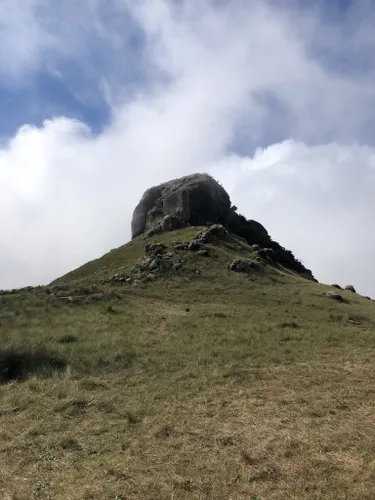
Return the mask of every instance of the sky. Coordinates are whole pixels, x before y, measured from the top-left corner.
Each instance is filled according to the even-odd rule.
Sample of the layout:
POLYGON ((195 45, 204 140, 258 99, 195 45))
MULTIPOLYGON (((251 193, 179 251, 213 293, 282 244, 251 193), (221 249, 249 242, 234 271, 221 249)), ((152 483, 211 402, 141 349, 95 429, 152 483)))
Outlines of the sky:
POLYGON ((262 223, 274 239, 294 253, 322 283, 354 284, 358 292, 375 297, 375 233, 372 226, 375 213, 375 4, 370 0, 251 0, 72 0, 0 0, 0 289, 48 283, 61 275, 129 241, 132 212, 144 191, 155 184, 195 172, 209 172, 226 188, 239 212, 262 223))

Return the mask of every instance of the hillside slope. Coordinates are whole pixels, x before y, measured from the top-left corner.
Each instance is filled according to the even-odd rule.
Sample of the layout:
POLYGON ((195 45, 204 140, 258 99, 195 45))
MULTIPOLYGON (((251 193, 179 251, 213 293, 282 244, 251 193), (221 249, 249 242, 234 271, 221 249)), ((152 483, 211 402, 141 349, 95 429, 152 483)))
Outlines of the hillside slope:
POLYGON ((0 295, 0 320, 2 347, 0 362, 1 424, 0 498, 16 500, 43 499, 71 500, 170 499, 332 499, 375 499, 374 363, 375 359, 375 303, 349 291, 342 291, 311 281, 272 262, 272 255, 220 230, 199 246, 188 246, 204 228, 188 228, 144 239, 138 238, 44 287, 0 295), (340 293, 340 302, 326 292, 340 293))

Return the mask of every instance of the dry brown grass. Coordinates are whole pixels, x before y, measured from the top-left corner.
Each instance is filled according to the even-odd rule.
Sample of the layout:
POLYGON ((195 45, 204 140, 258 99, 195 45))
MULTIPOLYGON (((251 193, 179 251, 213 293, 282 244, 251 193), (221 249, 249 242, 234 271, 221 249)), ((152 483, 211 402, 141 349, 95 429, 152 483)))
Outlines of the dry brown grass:
POLYGON ((300 499, 375 498, 375 435, 373 423, 374 405, 374 376, 372 364, 347 364, 342 367, 323 362, 317 366, 306 364, 253 369, 246 384, 233 378, 207 374, 205 378, 185 378, 165 389, 158 380, 149 381, 135 375, 124 383, 123 377, 45 382, 31 380, 23 386, 11 385, 3 388, 2 401, 1 490, 14 499, 47 498, 65 499, 166 498, 245 498, 273 499, 286 498, 300 499))

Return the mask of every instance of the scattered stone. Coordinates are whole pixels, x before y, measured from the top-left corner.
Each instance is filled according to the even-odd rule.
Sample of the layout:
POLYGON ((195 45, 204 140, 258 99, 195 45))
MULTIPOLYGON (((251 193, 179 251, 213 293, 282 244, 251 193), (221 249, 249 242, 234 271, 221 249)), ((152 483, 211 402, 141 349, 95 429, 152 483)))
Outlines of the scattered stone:
POLYGON ((202 249, 203 245, 203 244, 201 241, 197 240, 193 240, 189 243, 188 248, 188 250, 191 251, 198 251, 202 249))
POLYGON ((367 296, 364 296, 364 298, 368 300, 372 300, 371 297, 367 296))
POLYGON ((160 255, 161 254, 165 251, 166 247, 167 246, 161 243, 150 243, 145 245, 145 250, 146 254, 156 255, 160 255))
POLYGON ((356 325, 360 325, 361 324, 360 321, 349 319, 348 322, 350 324, 356 325))
POLYGON ((336 284, 332 284, 331 286, 337 289, 342 290, 342 287, 340 285, 336 284))
POLYGON ((179 243, 174 246, 175 251, 187 251, 188 249, 188 244, 181 244, 179 243))
POLYGON ((186 308, 186 312, 190 312, 190 308, 186 308))
POLYGON ((239 259, 234 259, 229 265, 229 269, 232 271, 240 273, 248 273, 258 269, 259 268, 259 264, 251 260, 239 259))
POLYGON ((277 260, 276 255, 274 250, 269 248, 262 248, 264 249, 259 249, 257 252, 260 257, 266 260, 271 260, 269 261, 276 262, 277 260))
POLYGON ((227 236, 228 232, 226 228, 223 225, 219 224, 215 224, 209 227, 209 228, 202 231, 197 234, 194 239, 195 241, 199 241, 201 243, 209 243, 215 240, 224 238, 227 236))
POLYGON ((178 271, 180 268, 181 270, 182 264, 181 262, 177 262, 175 263, 174 263, 172 267, 173 271, 178 271))
MULTIPOLYGON (((166 253, 159 253, 162 249, 161 247, 153 246, 149 245, 151 246, 146 245, 149 256, 144 256, 139 259, 134 266, 132 270, 132 275, 142 280, 148 280, 148 276, 150 273, 156 277, 156 275, 160 275, 160 276, 168 270, 172 268, 172 262, 171 260, 173 256, 172 252, 166 253)), ((163 244, 163 252, 166 248, 163 244)))
POLYGON ((160 261, 156 258, 154 259, 149 263, 148 268, 152 271, 154 271, 158 269, 159 267, 159 263, 160 261))
POLYGON ((198 254, 199 255, 204 257, 208 257, 209 255, 209 253, 207 249, 202 249, 197 252, 198 254))
POLYGON ((157 258, 154 259, 150 257, 141 257, 136 263, 132 270, 134 272, 141 272, 149 269, 150 268, 150 264, 157 258))
MULTIPOLYGON (((61 300, 67 300, 65 301, 72 302, 73 300, 73 296, 57 296, 54 298, 61 300)), ((86 296, 77 296, 74 298, 83 298, 86 296)))
POLYGON ((335 292, 331 291, 329 291, 325 294, 326 296, 326 297, 330 298, 339 302, 344 302, 344 301, 343 297, 339 294, 335 292))
POLYGON ((262 249, 261 248, 259 245, 255 244, 250 246, 250 250, 254 252, 257 252, 262 249))
POLYGON ((353 293, 356 293, 356 291, 353 285, 347 285, 345 288, 345 290, 349 291, 353 293))
POLYGON ((105 280, 101 280, 101 284, 116 283, 121 283, 128 282, 130 278, 126 276, 116 273, 111 277, 105 280))

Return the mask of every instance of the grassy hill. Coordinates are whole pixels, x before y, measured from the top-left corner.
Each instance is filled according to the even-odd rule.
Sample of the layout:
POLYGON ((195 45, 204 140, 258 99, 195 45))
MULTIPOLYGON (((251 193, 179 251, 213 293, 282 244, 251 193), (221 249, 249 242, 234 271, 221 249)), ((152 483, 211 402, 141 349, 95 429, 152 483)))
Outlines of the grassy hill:
POLYGON ((375 368, 375 303, 356 294, 324 286, 258 258, 256 250, 237 237, 229 236, 206 245, 208 256, 182 249, 175 251, 175 242, 190 242, 200 228, 190 228, 156 236, 146 241, 138 238, 54 282, 49 286, 0 295, 1 350, 0 355, 0 493, 1 500, 54 499, 58 500, 271 499, 362 500, 375 498, 375 368), (160 242, 166 246, 155 272, 145 271, 145 243, 160 242), (232 272, 227 265, 235 259, 251 259, 251 269, 245 273, 232 272), (331 290, 341 294, 343 303, 325 295, 331 290))

